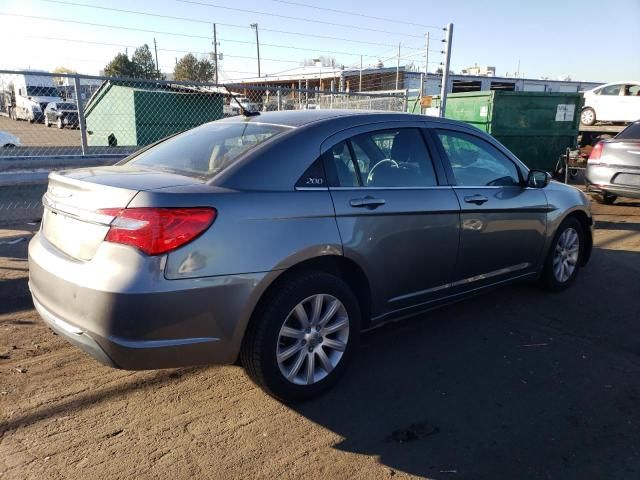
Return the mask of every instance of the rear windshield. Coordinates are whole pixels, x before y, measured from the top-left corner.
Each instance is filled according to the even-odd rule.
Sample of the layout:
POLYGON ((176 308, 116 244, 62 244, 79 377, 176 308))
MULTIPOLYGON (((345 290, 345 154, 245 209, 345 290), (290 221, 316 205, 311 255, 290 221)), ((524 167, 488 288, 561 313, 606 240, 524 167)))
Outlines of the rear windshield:
POLYGON ((626 128, 615 137, 616 139, 629 140, 640 140, 640 122, 635 122, 626 128))
POLYGON ((185 132, 165 141, 135 157, 127 163, 162 169, 192 176, 210 178, 216 175, 231 165, 243 154, 271 138, 287 130, 288 127, 272 125, 245 123, 211 123, 185 132))

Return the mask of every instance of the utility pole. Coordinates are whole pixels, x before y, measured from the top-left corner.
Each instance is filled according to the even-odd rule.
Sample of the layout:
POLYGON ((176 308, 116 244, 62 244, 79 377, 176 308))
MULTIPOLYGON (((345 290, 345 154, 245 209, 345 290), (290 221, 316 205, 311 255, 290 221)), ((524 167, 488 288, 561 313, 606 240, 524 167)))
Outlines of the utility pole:
POLYGON ((217 38, 216 23, 213 23, 213 35, 214 57, 214 80, 217 85, 218 82, 218 65, 217 38))
POLYGON ((250 24, 251 28, 255 30, 256 36, 257 53, 258 67, 258 77, 259 79, 261 75, 260 66, 260 55, 259 40, 258 23, 254 23, 250 24))
POLYGON ((442 41, 445 42, 445 49, 443 52, 445 56, 445 59, 442 77, 440 104, 440 117, 445 117, 446 99, 448 91, 448 83, 450 66, 451 50, 452 42, 453 24, 449 23, 444 29, 446 32, 446 39, 442 41))
POLYGON ((429 50, 430 38, 430 34, 428 31, 425 36, 425 78, 429 77, 428 76, 429 60, 429 50))
POLYGON ((397 63, 396 71, 396 75, 395 90, 399 90, 399 75, 400 61, 400 57, 401 43, 398 43, 397 63))
POLYGON ((158 61, 157 44, 155 37, 154 38, 154 43, 155 57, 156 69, 157 79, 160 79, 159 65, 158 61))

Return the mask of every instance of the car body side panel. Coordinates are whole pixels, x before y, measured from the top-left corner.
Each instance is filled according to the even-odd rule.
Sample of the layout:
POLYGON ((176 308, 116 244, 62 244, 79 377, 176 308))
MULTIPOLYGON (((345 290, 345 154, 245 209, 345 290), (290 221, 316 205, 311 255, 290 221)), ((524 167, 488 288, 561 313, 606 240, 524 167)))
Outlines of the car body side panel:
POLYGON ((168 254, 165 269, 165 278, 178 279, 262 272, 285 269, 302 261, 322 255, 342 255, 342 247, 335 221, 333 205, 328 190, 291 192, 249 192, 227 191, 222 194, 168 194, 156 192, 141 192, 131 201, 130 207, 159 206, 179 206, 186 205, 211 206, 217 209, 217 217, 211 227, 194 241, 168 254))
MULTIPOLYGON (((547 230, 544 249, 540 259, 541 265, 546 258, 551 244, 561 223, 570 215, 579 212, 586 215, 591 227, 584 233, 589 236, 588 240, 590 249, 592 244, 594 224, 591 212, 591 206, 590 201, 583 192, 574 187, 554 181, 542 190, 546 195, 549 208, 547 215, 547 230)), ((586 252, 585 261, 590 257, 590 251, 586 252)))

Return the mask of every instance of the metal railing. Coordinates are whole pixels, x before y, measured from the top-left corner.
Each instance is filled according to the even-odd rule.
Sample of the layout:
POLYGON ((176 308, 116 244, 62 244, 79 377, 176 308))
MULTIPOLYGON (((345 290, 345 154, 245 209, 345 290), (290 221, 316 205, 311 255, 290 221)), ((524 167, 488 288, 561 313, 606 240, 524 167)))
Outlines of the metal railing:
POLYGON ((193 82, 106 77, 71 74, 54 74, 45 72, 0 70, 0 222, 39 217, 41 207, 39 200, 48 171, 55 169, 110 164, 139 149, 169 135, 195 127, 204 123, 240 114, 242 109, 262 111, 313 109, 345 109, 407 111, 409 104, 408 90, 360 93, 326 90, 294 88, 282 85, 217 84, 208 82, 193 82))

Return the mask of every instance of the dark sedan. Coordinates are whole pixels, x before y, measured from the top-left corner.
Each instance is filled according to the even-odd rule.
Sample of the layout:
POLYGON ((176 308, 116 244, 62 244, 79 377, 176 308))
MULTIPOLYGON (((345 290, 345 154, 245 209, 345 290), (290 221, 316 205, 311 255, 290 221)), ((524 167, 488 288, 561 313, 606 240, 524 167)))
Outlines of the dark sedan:
POLYGON ((79 123, 77 106, 73 103, 51 102, 46 107, 44 111, 44 122, 46 126, 56 125, 59 130, 66 126, 73 127, 78 127, 79 123))

